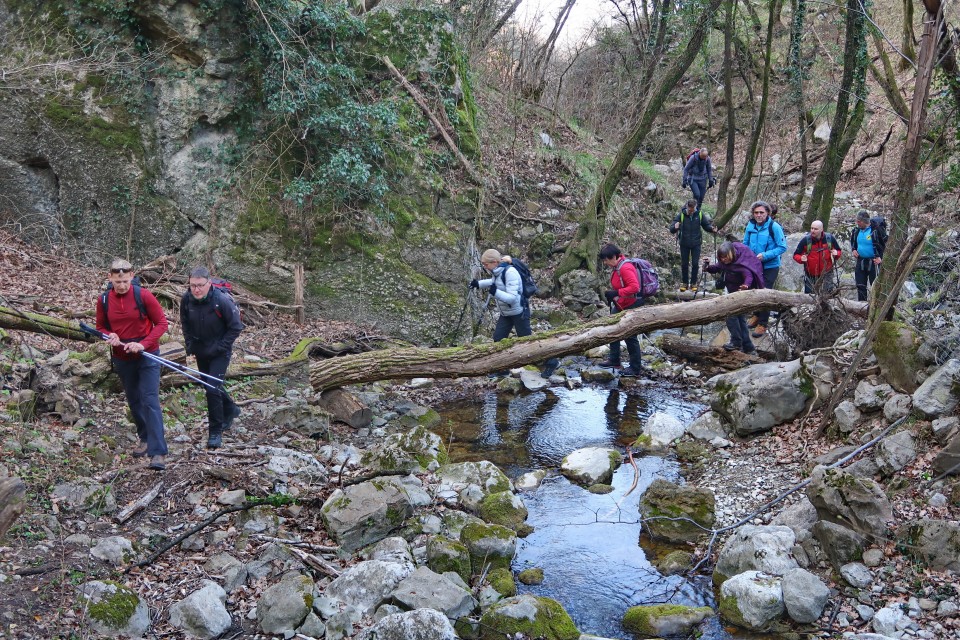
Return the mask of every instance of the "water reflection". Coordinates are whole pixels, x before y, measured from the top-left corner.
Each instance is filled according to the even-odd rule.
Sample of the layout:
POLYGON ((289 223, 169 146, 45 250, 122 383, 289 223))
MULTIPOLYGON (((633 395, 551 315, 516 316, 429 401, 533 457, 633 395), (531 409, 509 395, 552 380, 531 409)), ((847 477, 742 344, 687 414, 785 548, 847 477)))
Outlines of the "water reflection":
MULTIPOLYGON (((637 489, 625 497, 636 472, 627 464, 614 473, 612 494, 595 495, 559 476, 549 477, 538 491, 522 494, 529 513, 528 522, 536 531, 520 542, 514 563, 515 571, 537 566, 544 570, 544 582, 538 586, 520 587, 521 591, 554 598, 564 606, 582 632, 610 638, 631 638, 619 624, 629 606, 670 602, 695 606, 714 605, 709 577, 692 579, 660 575, 639 545, 639 498, 656 477, 678 481, 680 468, 673 460, 649 455, 637 460, 639 472, 637 489)), ((683 400, 676 392, 661 388, 618 389, 587 386, 573 390, 554 388, 515 397, 489 392, 480 403, 463 402, 441 407, 442 424, 453 433, 440 433, 449 444, 451 461, 492 460, 512 478, 536 468, 557 469, 565 455, 581 447, 626 445, 638 435, 644 420, 657 411, 666 412, 688 424, 704 407, 683 400)), ((714 640, 749 637, 745 635, 730 636, 715 620, 702 637, 714 640)))

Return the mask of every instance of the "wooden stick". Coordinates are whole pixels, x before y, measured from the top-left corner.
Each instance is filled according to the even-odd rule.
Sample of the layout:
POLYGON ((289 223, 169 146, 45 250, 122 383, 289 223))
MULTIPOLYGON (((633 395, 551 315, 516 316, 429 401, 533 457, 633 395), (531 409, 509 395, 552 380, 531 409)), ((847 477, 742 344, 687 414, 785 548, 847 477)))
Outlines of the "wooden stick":
POLYGON ((394 76, 411 96, 427 117, 440 133, 446 143, 467 173, 472 182, 480 186, 484 186, 484 180, 476 171, 470 162, 462 153, 446 129, 432 112, 424 97, 419 92, 394 65, 388 56, 383 56, 383 62, 394 76))
POLYGON ((340 577, 340 571, 322 559, 316 556, 294 546, 287 545, 287 549, 307 566, 325 575, 335 578, 340 577))
POLYGON ((129 503, 122 509, 116 513, 113 519, 119 524, 123 524, 135 514, 147 506, 158 496, 160 491, 163 486, 163 481, 157 483, 154 487, 134 501, 129 503))

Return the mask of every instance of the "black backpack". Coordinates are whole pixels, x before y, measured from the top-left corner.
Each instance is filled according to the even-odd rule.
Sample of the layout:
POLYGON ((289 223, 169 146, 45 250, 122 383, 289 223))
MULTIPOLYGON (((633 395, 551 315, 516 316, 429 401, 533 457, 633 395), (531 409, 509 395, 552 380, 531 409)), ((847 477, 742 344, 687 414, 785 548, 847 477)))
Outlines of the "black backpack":
MULTIPOLYGON (((141 321, 148 316, 142 299, 140 280, 138 276, 134 276, 131 280, 131 288, 132 288, 135 302, 141 321)), ((108 309, 109 292, 113 287, 113 282, 108 282, 106 290, 101 294, 100 299, 104 312, 104 326, 108 331, 112 330, 109 320, 108 309)))
MULTIPOLYGON (((521 260, 517 258, 512 258, 511 266, 517 270, 521 278, 522 287, 521 294, 524 302, 537 294, 539 290, 528 266, 521 260)), ((505 285, 505 278, 506 268, 500 275, 505 285)))
MULTIPOLYGON (((210 278, 213 309, 218 318, 223 320, 224 316, 221 310, 221 305, 228 304, 236 309, 242 323, 243 320, 243 314, 232 293, 232 283, 226 280, 219 278, 210 278)), ((188 289, 182 296, 181 301, 181 305, 189 311, 191 302, 193 298, 191 293, 188 289)))
POLYGON ((879 253, 882 254, 885 248, 888 239, 887 222, 883 216, 878 215, 871 218, 870 221, 870 225, 874 233, 875 243, 877 244, 879 253))

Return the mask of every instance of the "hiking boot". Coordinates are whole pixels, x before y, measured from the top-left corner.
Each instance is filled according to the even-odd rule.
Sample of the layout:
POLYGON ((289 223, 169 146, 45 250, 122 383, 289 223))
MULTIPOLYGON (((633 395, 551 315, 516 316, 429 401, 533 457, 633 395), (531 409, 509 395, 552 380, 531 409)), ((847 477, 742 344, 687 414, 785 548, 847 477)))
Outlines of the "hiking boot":
POLYGON ((767 327, 759 324, 751 334, 751 336, 755 338, 759 338, 763 336, 767 331, 767 327))
POLYGON ((694 286, 691 286, 690 290, 695 293, 698 291, 698 286, 696 285, 692 285, 694 286))
POLYGON ((744 347, 742 350, 744 354, 751 355, 756 353, 756 348, 752 345, 748 346, 750 347, 744 347))
POLYGON ((546 379, 552 376, 556 371, 558 367, 558 364, 547 364, 541 372, 541 376, 546 379))
POLYGON ((747 327, 752 328, 756 327, 759 323, 759 317, 753 314, 747 322, 747 327))
POLYGON ((208 437, 207 448, 210 449, 216 449, 222 446, 222 433, 210 433, 208 437))
POLYGON ((607 359, 603 361, 597 365, 602 368, 608 368, 617 369, 621 368, 621 363, 618 361, 614 361, 611 359, 607 359))
POLYGON ((738 345, 731 342, 729 342, 723 345, 723 349, 727 351, 734 351, 741 350, 741 345, 738 345))
POLYGON ((679 287, 679 291, 681 292, 685 292, 687 289, 687 285, 683 285, 679 287))
POLYGON ((165 457, 162 455, 156 455, 151 457, 150 463, 148 464, 148 468, 154 470, 160 471, 165 469, 165 457))
POLYGON ((135 458, 138 458, 146 456, 148 448, 148 444, 144 441, 140 441, 138 445, 134 448, 131 455, 135 458))
POLYGON ((230 430, 234 421, 241 414, 241 410, 238 406, 234 405, 233 409, 230 413, 226 418, 224 422, 223 431, 230 430))
POLYGON ((636 369, 631 366, 627 366, 622 369, 620 373, 620 377, 640 377, 640 372, 636 369))

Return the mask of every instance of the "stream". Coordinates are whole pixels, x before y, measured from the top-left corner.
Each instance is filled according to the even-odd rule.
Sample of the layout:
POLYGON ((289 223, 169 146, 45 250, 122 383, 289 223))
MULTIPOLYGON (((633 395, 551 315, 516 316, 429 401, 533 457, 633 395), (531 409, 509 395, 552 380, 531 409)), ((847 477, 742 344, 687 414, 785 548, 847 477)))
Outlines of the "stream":
MULTIPOLYGON (((549 474, 540 489, 520 494, 530 514, 526 522, 536 529, 529 537, 519 540, 513 567, 515 572, 536 566, 544 570, 544 583, 534 586, 517 585, 519 592, 551 597, 563 605, 582 633, 628 640, 633 637, 619 624, 628 608, 636 605, 666 603, 716 607, 710 577, 662 576, 647 559, 647 552, 658 551, 658 545, 647 542, 640 548, 639 498, 655 478, 680 481, 679 463, 657 455, 636 458, 639 471, 638 487, 624 499, 636 473, 628 463, 621 466, 613 477, 614 492, 604 495, 594 494, 558 475, 549 474)), ((610 446, 624 449, 639 433, 644 420, 658 410, 688 423, 705 408, 683 399, 679 390, 657 386, 618 389, 615 382, 611 387, 589 385, 570 390, 563 386, 513 397, 490 390, 481 400, 452 403, 438 407, 445 426, 439 433, 448 443, 451 462, 488 460, 498 465, 512 480, 535 469, 558 470, 563 457, 577 449, 590 446, 610 446)), ((705 628, 703 638, 713 640, 772 638, 723 628, 715 617, 705 628)))

